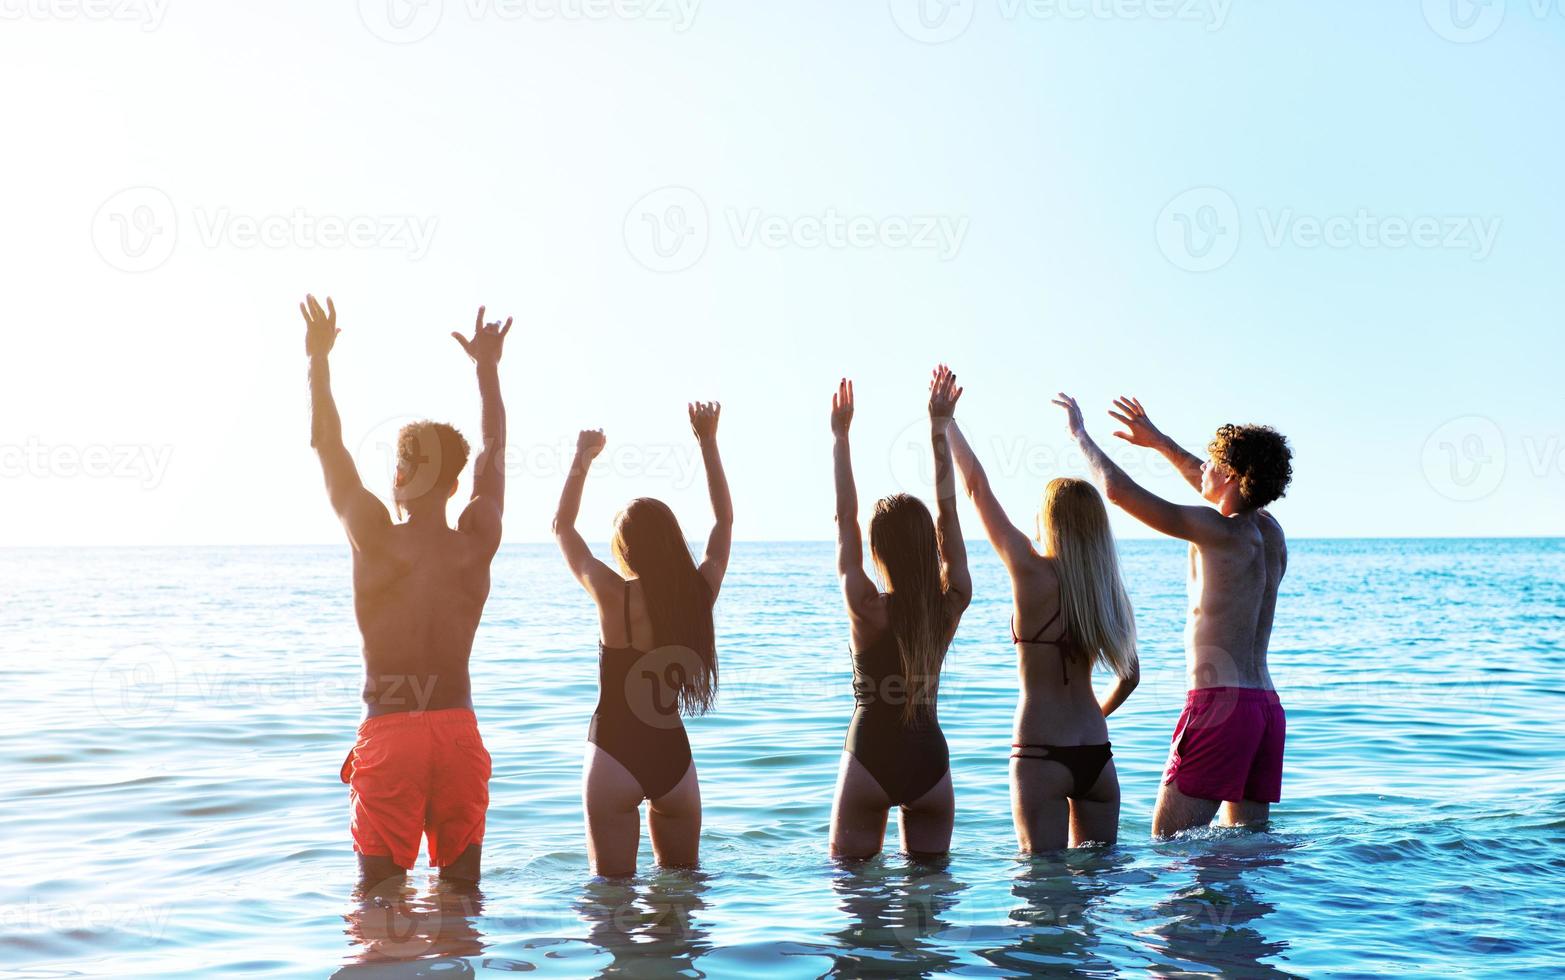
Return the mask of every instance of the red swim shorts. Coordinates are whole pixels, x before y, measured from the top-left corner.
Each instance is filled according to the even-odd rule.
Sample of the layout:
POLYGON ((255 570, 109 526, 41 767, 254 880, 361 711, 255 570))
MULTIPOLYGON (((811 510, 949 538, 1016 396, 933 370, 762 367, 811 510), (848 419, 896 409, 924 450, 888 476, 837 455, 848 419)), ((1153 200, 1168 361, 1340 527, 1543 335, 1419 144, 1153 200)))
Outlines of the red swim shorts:
POLYGON ((1215 687, 1191 690, 1173 735, 1172 746, 1163 784, 1173 783, 1183 795, 1207 800, 1276 803, 1280 798, 1286 726, 1285 715, 1276 691, 1251 688, 1215 687))
POLYGON ((358 728, 358 740, 342 766, 341 779, 350 786, 350 826, 357 854, 388 857, 399 867, 410 870, 417 861, 422 836, 428 836, 430 866, 440 868, 454 863, 470 845, 483 843, 492 761, 482 742, 473 710, 464 708, 419 712, 399 712, 368 718, 358 728))

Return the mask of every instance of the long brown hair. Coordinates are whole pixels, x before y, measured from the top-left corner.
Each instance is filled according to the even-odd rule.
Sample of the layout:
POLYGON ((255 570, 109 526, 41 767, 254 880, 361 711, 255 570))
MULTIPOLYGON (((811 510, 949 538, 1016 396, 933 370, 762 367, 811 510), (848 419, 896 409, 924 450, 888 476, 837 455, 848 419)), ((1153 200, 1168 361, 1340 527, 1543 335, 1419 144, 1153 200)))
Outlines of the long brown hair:
POLYGON ((1074 478, 1056 478, 1047 485, 1042 504, 1043 553, 1054 560, 1061 582, 1062 604, 1068 635, 1075 648, 1086 652, 1094 664, 1104 663, 1120 678, 1131 676, 1137 666, 1137 633, 1133 611, 1118 568, 1117 551, 1102 498, 1093 484, 1074 478))
POLYGON ((927 507, 917 498, 903 493, 878 500, 869 524, 871 552, 887 590, 891 633, 896 637, 908 697, 903 718, 910 722, 920 713, 932 713, 936 700, 940 668, 945 654, 950 628, 935 525, 927 507))
POLYGON ((680 647, 695 654, 677 685, 681 714, 698 715, 706 713, 715 703, 718 679, 713 616, 714 594, 693 559, 676 518, 667 504, 652 498, 635 498, 616 518, 612 549, 622 569, 640 581, 657 648, 680 647))

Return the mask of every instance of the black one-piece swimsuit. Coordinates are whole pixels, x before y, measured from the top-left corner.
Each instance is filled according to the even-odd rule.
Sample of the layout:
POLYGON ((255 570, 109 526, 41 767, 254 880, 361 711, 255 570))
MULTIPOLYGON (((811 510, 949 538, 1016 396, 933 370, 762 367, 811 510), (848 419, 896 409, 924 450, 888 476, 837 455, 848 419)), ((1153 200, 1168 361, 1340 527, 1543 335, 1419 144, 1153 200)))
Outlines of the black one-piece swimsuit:
POLYGON ((904 719, 904 708, 909 692, 895 635, 889 630, 866 650, 853 652, 855 707, 844 746, 882 787, 894 806, 907 806, 933 789, 949 769, 949 748, 936 716, 933 696, 912 722, 904 719))
MULTIPOLYGON (((600 697, 589 727, 588 739, 626 768, 638 782, 647 799, 656 800, 674 789, 689 769, 692 759, 689 741, 679 713, 677 694, 648 658, 648 653, 631 646, 609 647, 600 642, 599 677, 600 697)), ((630 637, 629 586, 625 590, 624 625, 627 641, 630 637)))

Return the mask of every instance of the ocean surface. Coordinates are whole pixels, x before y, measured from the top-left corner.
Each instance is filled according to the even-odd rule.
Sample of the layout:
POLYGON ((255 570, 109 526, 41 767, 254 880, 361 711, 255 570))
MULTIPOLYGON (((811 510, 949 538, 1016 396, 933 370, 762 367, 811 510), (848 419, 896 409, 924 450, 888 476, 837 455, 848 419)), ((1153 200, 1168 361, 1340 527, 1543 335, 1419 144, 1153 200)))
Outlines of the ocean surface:
POLYGON ((475 703, 495 767, 480 894, 445 892, 421 865, 404 892, 358 899, 340 765, 354 738, 360 668, 346 548, 0 550, 0 638, 11 699, 0 730, 0 816, 10 877, 0 898, 0 975, 206 977, 689 976, 735 977, 1116 975, 1335 976, 1561 975, 1565 948, 1565 541, 1375 541, 1293 541, 1270 660, 1290 721, 1283 800, 1267 833, 1204 830, 1166 843, 1149 840, 1149 817, 1183 691, 1184 552, 1173 542, 1123 542, 1124 570, 1141 626, 1144 684, 1110 723, 1124 795, 1121 845, 1028 860, 1017 856, 1009 809, 1006 760, 1017 687, 1005 575, 985 543, 972 543, 976 595, 949 658, 939 709, 950 743, 959 811, 949 860, 916 865, 891 850, 861 869, 834 866, 824 851, 834 779, 851 705, 848 635, 828 544, 737 545, 717 614, 722 685, 717 711, 688 723, 706 806, 700 872, 657 872, 644 843, 640 876, 630 884, 593 881, 587 870, 579 792, 582 746, 597 692, 593 611, 550 545, 504 548, 472 660, 475 703))

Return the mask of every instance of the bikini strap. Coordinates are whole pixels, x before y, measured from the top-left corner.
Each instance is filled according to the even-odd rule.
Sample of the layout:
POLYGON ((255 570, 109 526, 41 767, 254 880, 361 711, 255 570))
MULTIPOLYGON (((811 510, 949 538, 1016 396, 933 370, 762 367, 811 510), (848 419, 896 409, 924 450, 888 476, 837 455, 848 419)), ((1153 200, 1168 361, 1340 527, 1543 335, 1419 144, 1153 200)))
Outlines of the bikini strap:
POLYGON ((626 639, 625 646, 630 647, 634 646, 631 630, 630 607, 630 582, 625 582, 623 606, 623 620, 626 639))

